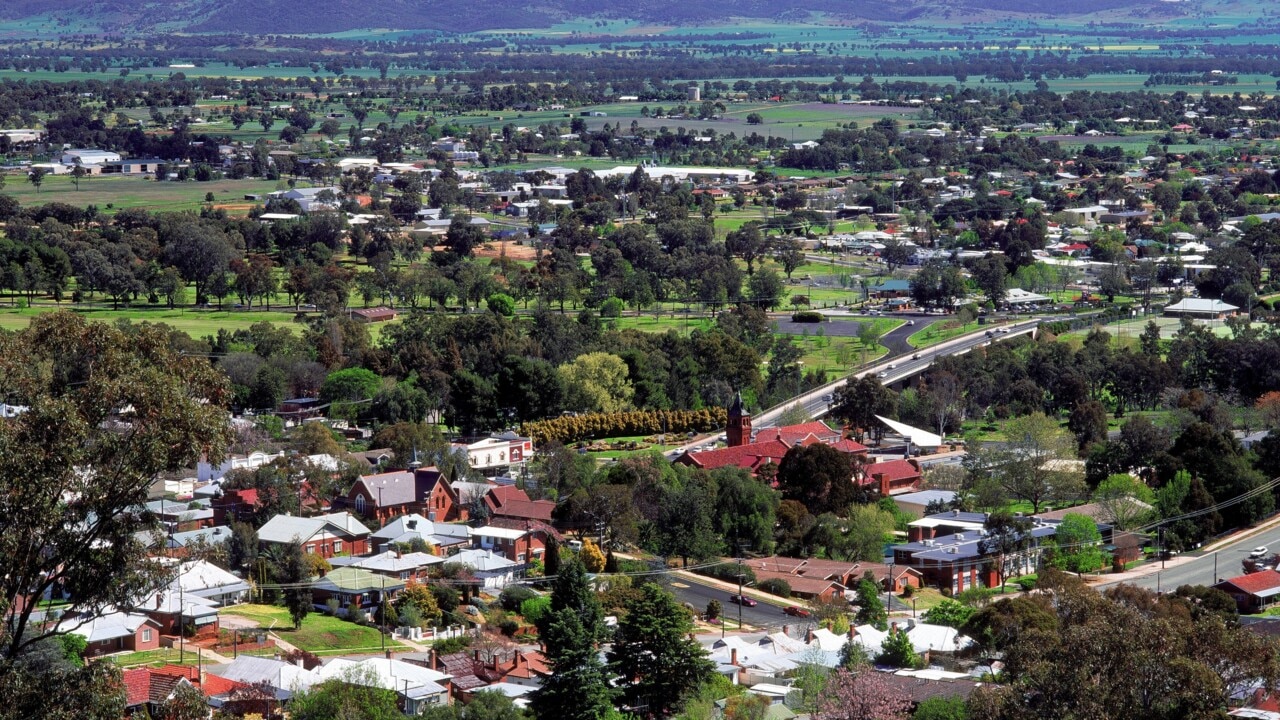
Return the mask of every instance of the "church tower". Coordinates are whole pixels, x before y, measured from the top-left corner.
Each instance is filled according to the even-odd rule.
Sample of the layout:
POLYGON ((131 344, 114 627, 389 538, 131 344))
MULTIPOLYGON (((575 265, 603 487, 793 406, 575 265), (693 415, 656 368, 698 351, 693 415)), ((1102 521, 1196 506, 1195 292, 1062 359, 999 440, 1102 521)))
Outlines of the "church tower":
POLYGON ((743 401, 739 391, 728 409, 726 437, 728 447, 735 447, 750 443, 752 434, 751 417, 743 408, 743 401))

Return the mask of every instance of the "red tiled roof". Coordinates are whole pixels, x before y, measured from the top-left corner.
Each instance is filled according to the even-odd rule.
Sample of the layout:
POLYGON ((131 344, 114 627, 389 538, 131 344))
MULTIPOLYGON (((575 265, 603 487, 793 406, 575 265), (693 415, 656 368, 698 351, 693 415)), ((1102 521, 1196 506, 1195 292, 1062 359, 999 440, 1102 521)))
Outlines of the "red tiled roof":
POLYGON ((552 513, 555 507, 555 503, 548 501, 510 500, 493 511, 495 516, 518 519, 529 519, 550 522, 552 518, 552 513))
POLYGON ((135 707, 148 702, 150 688, 151 672, 149 668, 126 669, 122 674, 122 678, 126 693, 126 707, 135 707))
POLYGON ((548 523, 540 520, 532 519, 522 519, 506 517, 494 517, 489 524, 493 527, 540 532, 553 536, 558 540, 563 540, 563 535, 548 523))
POLYGON ((832 447, 842 452, 854 454, 867 453, 869 449, 866 446, 851 439, 844 439, 831 445, 832 447))
POLYGON ((832 429, 825 424, 819 421, 811 421, 806 423, 784 426, 777 428, 780 432, 790 435, 796 434, 805 435, 812 433, 822 438, 827 437, 838 437, 840 432, 832 429))
POLYGON ((508 502, 517 501, 531 502, 531 500, 525 492, 521 489, 512 485, 498 485, 489 489, 484 498, 487 504, 492 509, 496 509, 501 507, 508 502))
POLYGON ((1221 584, 1229 584, 1248 594, 1252 594, 1280 587, 1280 572, 1273 570, 1264 570, 1264 571, 1248 574, 1224 580, 1221 584))
POLYGON ((751 443, 733 447, 729 447, 695 453, 687 453, 680 457, 696 467, 707 469, 714 469, 724 467, 740 467, 753 470, 767 462, 779 463, 789 449, 788 445, 780 441, 771 441, 751 443))
POLYGON ((920 477, 919 469, 906 460, 899 459, 874 463, 867 466, 865 470, 868 480, 882 476, 891 482, 904 479, 920 477))

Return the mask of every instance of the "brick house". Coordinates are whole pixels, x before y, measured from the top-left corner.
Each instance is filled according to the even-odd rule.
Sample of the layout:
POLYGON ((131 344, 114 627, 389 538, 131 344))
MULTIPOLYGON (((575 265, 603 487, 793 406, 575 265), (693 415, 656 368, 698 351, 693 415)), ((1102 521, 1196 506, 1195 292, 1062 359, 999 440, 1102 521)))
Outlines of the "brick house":
MULTIPOLYGON (((973 587, 996 587, 1000 581, 1001 557, 986 546, 985 514, 953 511, 923 518, 909 524, 909 542, 893 546, 894 565, 912 567, 922 574, 924 583, 932 586, 951 589, 954 594, 973 587)), ((1004 578, 1015 577, 1037 571, 1043 546, 1056 534, 1057 523, 1033 518, 1026 550, 1003 556, 1004 578)))
POLYGON ((516 563, 526 563, 544 556, 546 544, 546 532, 518 527, 509 527, 507 522, 502 525, 490 525, 472 529, 473 548, 491 551, 516 563))
POLYGON ((85 638, 87 645, 84 655, 87 659, 114 653, 153 650, 160 646, 160 625, 144 614, 114 611, 106 613, 82 623, 82 618, 69 618, 64 620, 70 627, 69 632, 85 638))
POLYGON ((1231 595, 1236 602, 1240 613, 1258 613, 1274 603, 1280 595, 1280 572, 1269 569, 1223 580, 1212 587, 1231 595))
POLYGON ((339 512, 308 518, 304 518, 287 515, 277 515, 259 529, 258 534, 260 545, 301 543, 305 553, 330 557, 338 555, 363 555, 368 553, 370 530, 348 512, 339 512))
POLYGON ((920 489, 922 478, 921 469, 917 460, 911 459, 897 459, 872 463, 864 466, 862 484, 874 486, 881 497, 914 492, 920 489))
POLYGON ((845 562, 813 558, 792 558, 772 556, 752 559, 743 563, 755 573, 757 580, 778 578, 787 581, 795 594, 804 597, 820 597, 826 599, 846 590, 855 590, 863 576, 870 571, 881 588, 888 589, 892 572, 894 592, 901 592, 906 586, 921 587, 923 583, 922 573, 909 567, 890 567, 880 563, 868 562, 845 562), (819 584, 825 582, 838 586, 836 590, 831 590, 819 584))
POLYGON ((342 501, 342 505, 359 515, 375 520, 380 526, 395 517, 411 514, 420 514, 431 520, 443 522, 466 521, 467 513, 447 479, 435 467, 406 471, 390 472, 364 476, 357 480, 342 501))
POLYGON ((555 506, 554 502, 544 500, 534 501, 530 499, 524 490, 510 485, 492 486, 483 498, 491 519, 501 518, 521 521, 526 520, 550 523, 555 506))

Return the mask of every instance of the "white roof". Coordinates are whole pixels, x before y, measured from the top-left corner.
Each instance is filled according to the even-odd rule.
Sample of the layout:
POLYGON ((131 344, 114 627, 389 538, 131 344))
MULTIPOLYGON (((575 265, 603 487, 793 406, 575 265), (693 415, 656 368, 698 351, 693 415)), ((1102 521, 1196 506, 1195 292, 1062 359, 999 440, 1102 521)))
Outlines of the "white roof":
POLYGON ((269 658, 246 655, 240 655, 227 665, 210 668, 209 672, 229 680, 251 684, 265 682, 275 688, 294 692, 307 689, 321 681, 316 671, 307 670, 297 665, 269 658))
POLYGON ((918 446, 938 446, 943 444, 943 439, 939 435, 876 415, 875 417, 895 432, 906 437, 914 444, 918 446))
POLYGON ((258 534, 260 542, 292 543, 295 538, 304 542, 326 528, 352 535, 368 535, 370 530, 348 512, 340 512, 308 518, 297 517, 288 515, 277 515, 260 528, 258 534))
POLYGON ((1176 303, 1165 307, 1165 311, 1170 311, 1214 313, 1228 312, 1238 310, 1239 307, 1214 299, 1186 298, 1176 303))
POLYGON ((69 632, 83 637, 90 643, 131 636, 143 625, 149 622, 156 624, 147 616, 142 614, 111 611, 77 626, 82 620, 78 618, 72 618, 61 621, 71 628, 69 632))
POLYGON ((337 658, 316 669, 316 674, 322 680, 339 679, 357 684, 369 685, 395 691, 413 698, 446 693, 447 689, 438 681, 450 679, 451 675, 399 660, 383 658, 368 658, 357 661, 343 658, 337 658))
POLYGON ((501 539, 514 540, 524 537, 528 531, 518 529, 489 526, 473 529, 472 534, 476 536, 497 538, 501 539))
POLYGON ((469 565, 475 568, 477 572, 498 572, 516 566, 516 563, 489 550, 469 549, 460 552, 448 558, 447 562, 459 563, 469 565))
POLYGON ((357 561, 354 566, 368 570, 375 571, 398 572, 416 569, 422 566, 445 563, 445 558, 427 553, 417 552, 400 555, 389 551, 357 561))

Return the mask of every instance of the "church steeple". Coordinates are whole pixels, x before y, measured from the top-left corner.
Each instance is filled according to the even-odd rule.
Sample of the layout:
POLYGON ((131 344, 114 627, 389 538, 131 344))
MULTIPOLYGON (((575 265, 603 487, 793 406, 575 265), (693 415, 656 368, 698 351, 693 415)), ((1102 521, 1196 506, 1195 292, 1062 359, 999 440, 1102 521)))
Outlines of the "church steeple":
POLYGON ((727 420, 726 439, 729 447, 735 447, 749 443, 751 438, 751 416, 745 411, 741 393, 737 392, 733 401, 730 405, 727 412, 727 420))

